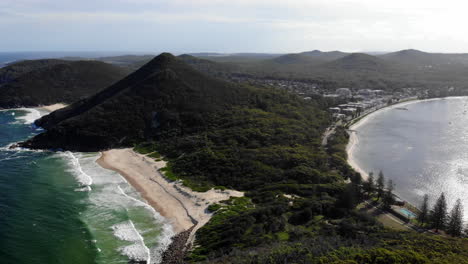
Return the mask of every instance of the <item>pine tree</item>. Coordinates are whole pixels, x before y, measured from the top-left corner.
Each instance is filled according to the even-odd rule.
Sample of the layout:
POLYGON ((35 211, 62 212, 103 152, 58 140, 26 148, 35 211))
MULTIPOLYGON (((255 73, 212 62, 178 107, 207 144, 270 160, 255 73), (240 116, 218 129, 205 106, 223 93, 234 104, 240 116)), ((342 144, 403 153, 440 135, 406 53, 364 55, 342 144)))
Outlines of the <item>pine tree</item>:
POLYGON ((428 202, 429 196, 426 194, 425 193, 423 200, 423 202, 420 209, 421 211, 419 215, 418 216, 418 221, 419 221, 421 226, 423 226, 426 222, 428 217, 429 211, 429 207, 428 202))
POLYGON ((432 227, 436 229, 436 233, 437 232, 445 227, 447 216, 447 206, 445 197, 444 193, 442 193, 435 204, 433 209, 431 212, 431 223, 432 227))
POLYGON ((389 209, 391 206, 395 201, 393 193, 394 185, 392 180, 389 180, 387 186, 386 190, 384 191, 383 198, 383 203, 384 209, 389 209))
POLYGON ((447 233, 453 236, 457 236, 458 237, 462 235, 463 229, 463 210, 462 206, 461 201, 462 200, 458 199, 450 214, 449 221, 447 228, 447 233))
POLYGON ((378 198, 379 200, 382 196, 384 191, 385 179, 382 171, 380 171, 378 177, 377 182, 377 186, 378 198))
POLYGON ((374 181, 373 172, 370 172, 369 175, 368 179, 363 184, 363 188, 365 192, 367 195, 371 195, 375 190, 375 185, 374 181))

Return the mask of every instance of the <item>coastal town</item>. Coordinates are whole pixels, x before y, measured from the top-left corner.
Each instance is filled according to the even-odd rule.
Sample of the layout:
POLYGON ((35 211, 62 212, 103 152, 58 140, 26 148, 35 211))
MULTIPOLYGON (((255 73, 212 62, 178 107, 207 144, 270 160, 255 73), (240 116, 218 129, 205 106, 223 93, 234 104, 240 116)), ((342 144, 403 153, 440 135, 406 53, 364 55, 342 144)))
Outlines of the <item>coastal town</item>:
MULTIPOLYGON (((335 121, 341 120, 345 122, 349 121, 357 117, 364 115, 391 104, 403 101, 421 98, 426 98, 430 96, 427 89, 410 87, 400 89, 397 91, 390 91, 379 89, 364 89, 349 87, 329 88, 324 85, 314 81, 274 78, 261 78, 248 75, 231 75, 227 78, 234 83, 244 83, 285 90, 301 96, 305 100, 311 100, 317 96, 325 98, 331 106, 327 109, 333 116, 335 121)), ((444 88, 445 90, 452 91, 453 87, 444 88)))

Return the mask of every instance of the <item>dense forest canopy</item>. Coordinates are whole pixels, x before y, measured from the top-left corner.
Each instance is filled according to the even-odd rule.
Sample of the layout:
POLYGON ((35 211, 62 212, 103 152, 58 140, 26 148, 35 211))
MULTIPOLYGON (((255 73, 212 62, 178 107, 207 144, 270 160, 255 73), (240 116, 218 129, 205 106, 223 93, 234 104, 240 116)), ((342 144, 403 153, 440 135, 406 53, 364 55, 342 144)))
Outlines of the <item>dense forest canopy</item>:
POLYGON ((47 105, 57 103, 72 103, 80 99, 94 94, 100 90, 126 76, 130 70, 113 65, 97 61, 70 61, 50 59, 43 60, 24 61, 12 64, 0 69, 0 108, 11 108, 13 107, 47 105))

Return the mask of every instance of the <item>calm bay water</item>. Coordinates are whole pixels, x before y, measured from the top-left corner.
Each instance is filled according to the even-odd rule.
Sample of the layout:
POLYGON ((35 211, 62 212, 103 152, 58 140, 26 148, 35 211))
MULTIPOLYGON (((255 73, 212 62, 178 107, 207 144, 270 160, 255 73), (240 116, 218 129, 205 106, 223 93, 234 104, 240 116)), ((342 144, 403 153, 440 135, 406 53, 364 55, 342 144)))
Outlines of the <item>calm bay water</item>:
POLYGON ((381 169, 386 178, 394 181, 397 195, 415 205, 420 205, 424 194, 429 194, 430 199, 433 203, 441 193, 445 192, 450 210, 459 197, 465 208, 465 219, 468 219, 468 97, 458 97, 418 102, 396 106, 376 112, 363 122, 356 125, 353 129, 356 130, 357 141, 351 151, 355 164, 366 172, 374 171, 375 176, 381 169))
POLYGON ((0 263, 31 264, 78 263, 128 263, 129 259, 148 260, 152 263, 159 263, 161 254, 170 242, 173 231, 161 216, 145 203, 134 189, 119 174, 102 168, 95 163, 99 153, 80 153, 62 152, 58 153, 8 149, 9 144, 23 140, 41 132, 30 123, 41 115, 39 111, 32 109, 0 111, 0 263))

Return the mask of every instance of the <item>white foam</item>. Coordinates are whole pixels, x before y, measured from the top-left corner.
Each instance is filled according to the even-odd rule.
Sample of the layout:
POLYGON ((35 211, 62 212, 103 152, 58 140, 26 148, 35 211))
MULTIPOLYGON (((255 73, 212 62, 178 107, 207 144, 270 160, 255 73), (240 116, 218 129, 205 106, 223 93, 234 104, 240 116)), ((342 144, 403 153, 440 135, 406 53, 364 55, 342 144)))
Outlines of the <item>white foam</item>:
POLYGON ((88 192, 92 190, 93 189, 89 186, 85 186, 85 187, 75 189, 75 191, 80 192, 88 192))
MULTIPOLYGON (((169 246, 172 241, 172 238, 175 234, 171 225, 167 223, 167 220, 160 215, 155 209, 148 204, 129 195, 125 193, 123 189, 118 184, 119 191, 126 197, 132 201, 134 201, 137 205, 145 207, 153 213, 153 217, 159 222, 163 223, 162 230, 159 241, 158 242, 159 246, 151 250, 150 254, 153 259, 154 263, 160 263, 162 260, 162 255, 169 246)), ((152 263, 149 260, 148 263, 152 263)), ((121 176, 124 180, 126 179, 121 176)))
POLYGON ((138 232, 135 227, 132 221, 129 221, 131 220, 112 226, 113 232, 114 230, 114 235, 121 240, 132 242, 136 242, 141 241, 143 240, 138 232))
POLYGON ((89 175, 84 172, 82 168, 79 160, 75 155, 75 154, 69 151, 67 151, 63 153, 70 163, 72 169, 71 171, 75 177, 82 187, 84 187, 87 189, 80 189, 80 191, 88 190, 89 192, 91 189, 90 185, 91 186, 93 182, 93 179, 89 175))
POLYGON ((14 142, 16 143, 11 143, 5 146, 1 147, 0 146, 0 151, 18 152, 44 152, 47 150, 40 150, 24 148, 18 147, 12 148, 12 146, 17 144, 19 142, 14 142))
MULTIPOLYGON (((117 249, 120 254, 124 255, 133 260, 145 261, 149 264, 156 264, 161 263, 163 253, 171 243, 174 232, 169 222, 164 218, 152 207, 139 197, 134 189, 121 175, 116 172, 102 168, 96 162, 101 155, 81 153, 62 152, 58 154, 67 160, 70 166, 70 170, 82 186, 74 191, 86 191, 91 189, 90 184, 93 188, 93 192, 88 193, 89 202, 94 209, 91 209, 92 214, 87 216, 90 219, 100 219, 94 224, 99 224, 111 223, 111 234, 120 240, 130 242, 130 245, 124 245, 117 249), (149 236, 147 242, 144 241, 147 232, 154 232, 155 228, 140 227, 140 222, 132 222, 133 218, 124 222, 116 221, 115 211, 123 210, 131 210, 136 207, 141 207, 149 213, 149 217, 153 219, 155 226, 159 229, 157 237, 149 236), (139 230, 135 227, 142 228, 146 230, 139 230)), ((107 249, 97 245, 104 251, 107 249)))
POLYGON ((112 226, 113 231, 115 236, 121 240, 132 242, 135 243, 129 246, 126 246, 120 249, 122 253, 126 255, 131 259, 139 261, 147 260, 147 263, 151 263, 151 254, 149 248, 145 245, 143 237, 140 234, 131 220, 112 226))
POLYGON ((128 259, 139 261, 145 261, 145 259, 147 263, 151 264, 151 259, 149 259, 148 254, 149 250, 147 250, 147 248, 137 244, 131 244, 133 245, 126 246, 119 249, 120 252, 124 255, 125 255, 130 258, 128 259))
POLYGON ((20 108, 16 109, 13 110, 17 110, 26 111, 27 113, 28 114, 16 117, 16 119, 21 121, 25 124, 30 124, 34 123, 34 121, 38 119, 42 116, 40 112, 36 109, 32 108, 20 108))

